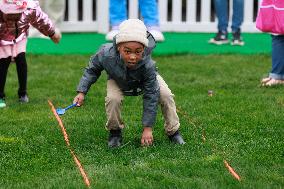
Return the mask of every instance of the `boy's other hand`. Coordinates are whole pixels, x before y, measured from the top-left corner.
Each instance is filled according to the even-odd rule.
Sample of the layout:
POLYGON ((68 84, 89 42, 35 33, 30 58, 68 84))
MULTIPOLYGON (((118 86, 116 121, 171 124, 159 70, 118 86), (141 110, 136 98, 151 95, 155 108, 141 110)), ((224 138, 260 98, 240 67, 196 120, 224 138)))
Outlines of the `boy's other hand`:
POLYGON ((79 106, 83 105, 84 101, 85 94, 80 92, 75 96, 75 97, 73 101, 73 104, 77 103, 77 106, 79 106))
POLYGON ((55 33, 51 38, 52 41, 57 44, 59 43, 62 37, 61 32, 57 30, 56 29, 55 33))
POLYGON ((144 146, 148 146, 152 145, 154 138, 153 140, 152 129, 151 127, 144 127, 141 139, 141 145, 144 146))

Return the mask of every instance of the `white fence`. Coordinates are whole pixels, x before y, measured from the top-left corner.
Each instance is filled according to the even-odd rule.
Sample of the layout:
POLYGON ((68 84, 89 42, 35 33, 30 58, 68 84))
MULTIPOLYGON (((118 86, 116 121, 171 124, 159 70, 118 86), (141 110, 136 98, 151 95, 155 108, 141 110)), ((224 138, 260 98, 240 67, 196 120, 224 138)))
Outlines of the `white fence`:
MULTIPOLYGON (((160 23, 161 31, 180 32, 216 32, 217 28, 217 20, 215 17, 213 6, 213 0, 158 0, 160 23)), ((65 20, 60 27, 63 32, 92 32, 107 33, 109 30, 109 15, 108 10, 109 4, 109 0, 66 0, 68 5, 65 20)), ((257 32, 255 25, 255 17, 260 1, 261 0, 244 0, 245 5, 244 10, 244 21, 242 27, 242 32, 257 32)), ((129 18, 139 18, 138 0, 128 0, 128 11, 129 18)), ((232 0, 230 0, 230 10, 232 10, 232 0)), ((232 11, 230 11, 230 18, 231 16, 232 11)))

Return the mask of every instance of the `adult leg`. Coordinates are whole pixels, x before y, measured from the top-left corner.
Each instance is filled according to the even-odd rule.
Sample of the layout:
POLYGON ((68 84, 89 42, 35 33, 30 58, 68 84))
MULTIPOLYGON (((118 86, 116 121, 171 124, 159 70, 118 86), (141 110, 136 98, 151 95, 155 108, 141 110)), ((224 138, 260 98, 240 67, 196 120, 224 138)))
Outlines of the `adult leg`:
POLYGON ((6 57, 8 58, 1 58, 0 61, 0 98, 5 98, 5 92, 4 92, 6 80, 8 69, 11 62, 11 57, 6 57))
POLYGON ((244 0, 233 0, 233 11, 232 24, 231 29, 232 27, 232 32, 234 33, 240 31, 241 25, 243 21, 244 15, 244 0))
POLYGON ((27 95, 27 64, 26 59, 25 52, 23 52, 19 54, 15 58, 16 66, 18 78, 19 87, 18 91, 18 95, 19 97, 23 97, 27 95))
POLYGON ((284 84, 284 53, 283 55, 284 49, 284 35, 282 35, 276 36, 272 35, 272 67, 269 77, 262 79, 261 83, 263 87, 264 86, 269 86, 281 84, 284 84))
POLYGON ((228 38, 228 33, 227 29, 228 25, 228 0, 216 0, 214 1, 216 16, 217 14, 218 24, 218 31, 215 36, 215 37, 210 39, 209 42, 210 43, 218 45, 221 45, 229 43, 228 38))
MULTIPOLYGON (((65 10, 66 3, 64 2, 67 0, 41 0, 39 1, 41 9, 45 12, 52 21, 55 26, 57 31, 60 32, 59 25, 63 22, 64 18, 65 10)), ((49 38, 39 32, 38 30, 32 27, 29 30, 29 37, 32 38, 49 38)))
POLYGON ((227 34, 228 22, 228 0, 215 0, 214 2, 216 14, 218 19, 218 31, 221 31, 225 33, 226 32, 227 34))
POLYGON ((243 21, 244 13, 244 0, 233 0, 233 10, 232 27, 231 25, 232 33, 232 40, 231 45, 237 45, 242 46, 245 44, 241 36, 241 25, 243 21))
POLYGON ((272 69, 270 75, 271 78, 275 79, 284 80, 284 43, 284 35, 280 35, 278 36, 272 36, 272 69))
POLYGON ((44 5, 43 9, 48 15, 55 25, 57 26, 63 21, 65 10, 65 0, 47 0, 43 1, 44 5))
MULTIPOLYGON (((109 13, 110 19, 110 23, 112 27, 118 27, 120 23, 127 19, 127 9, 126 0, 110 0, 109 13)), ((117 29, 119 28, 115 28, 113 29, 117 29)))
POLYGON ((112 41, 116 34, 117 36, 120 23, 127 19, 127 13, 126 0, 110 0, 109 11, 110 23, 111 27, 111 31, 110 31, 106 34, 105 39, 108 41, 112 41))
POLYGON ((155 26, 159 26, 159 15, 158 11, 157 2, 156 0, 139 0, 139 8, 141 11, 141 12, 144 22, 147 27, 155 26))
POLYGON ((141 15, 142 13, 143 20, 148 29, 148 30, 153 36, 156 41, 163 41, 165 40, 164 36, 160 30, 159 16, 158 9, 157 1, 155 0, 139 0, 139 8, 141 11, 141 15))

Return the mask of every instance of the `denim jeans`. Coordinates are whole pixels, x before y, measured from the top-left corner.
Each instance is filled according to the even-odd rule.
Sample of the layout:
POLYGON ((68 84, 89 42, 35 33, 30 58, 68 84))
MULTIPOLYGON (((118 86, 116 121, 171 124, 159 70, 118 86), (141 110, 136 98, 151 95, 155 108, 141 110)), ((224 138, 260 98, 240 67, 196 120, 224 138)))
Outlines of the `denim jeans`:
POLYGON ((272 69, 270 74, 268 76, 274 79, 279 79, 284 80, 284 35, 280 35, 276 36, 272 35, 272 69))
MULTIPOLYGON (((159 24, 159 17, 157 4, 156 0, 139 0, 139 9, 143 18, 144 24, 148 27, 154 26, 158 26, 159 24)), ((127 5, 126 0, 110 0, 109 15, 110 13, 110 22, 111 26, 117 26, 122 22, 127 19, 127 5)))
MULTIPOLYGON (((229 18, 228 13, 228 4, 229 0, 215 0, 215 8, 218 20, 218 30, 227 32, 228 24, 229 20, 227 19, 229 18)), ((244 0, 233 0, 233 12, 232 23, 231 28, 233 33, 234 32, 239 31, 242 23, 243 22, 244 12, 244 0)))

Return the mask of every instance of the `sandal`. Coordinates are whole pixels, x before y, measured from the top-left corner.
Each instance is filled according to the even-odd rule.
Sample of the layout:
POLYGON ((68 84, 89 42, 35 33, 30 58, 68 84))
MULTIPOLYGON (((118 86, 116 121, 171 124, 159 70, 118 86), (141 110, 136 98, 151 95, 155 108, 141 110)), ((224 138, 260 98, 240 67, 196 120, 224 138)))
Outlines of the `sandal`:
POLYGON ((269 77, 266 78, 263 78, 261 81, 262 84, 266 83, 270 80, 272 79, 269 77))
POLYGON ((264 78, 263 80, 262 78, 261 84, 262 82, 262 86, 272 86, 277 85, 284 84, 284 80, 280 80, 271 78, 264 78))

